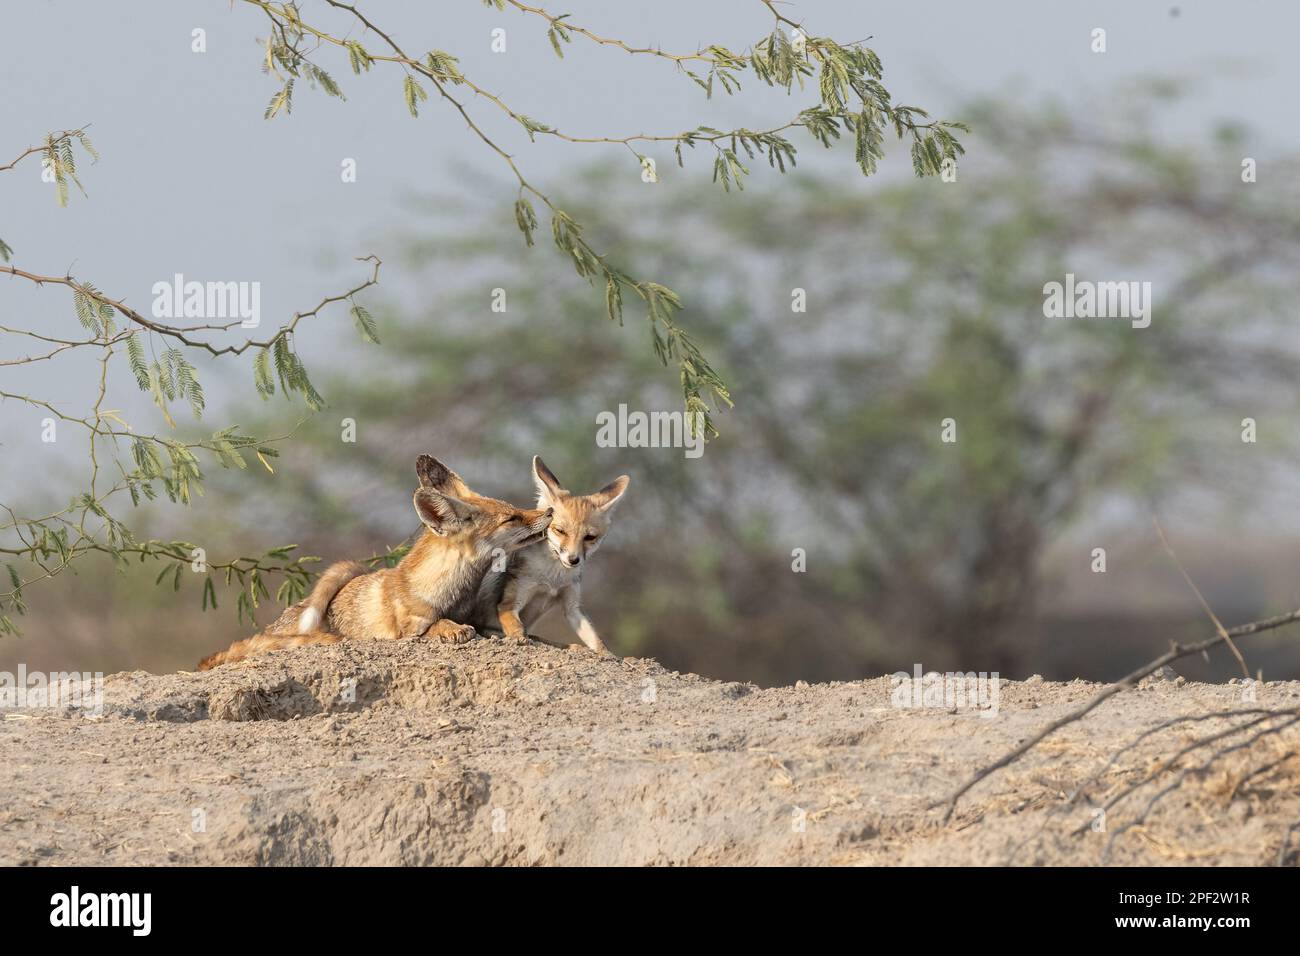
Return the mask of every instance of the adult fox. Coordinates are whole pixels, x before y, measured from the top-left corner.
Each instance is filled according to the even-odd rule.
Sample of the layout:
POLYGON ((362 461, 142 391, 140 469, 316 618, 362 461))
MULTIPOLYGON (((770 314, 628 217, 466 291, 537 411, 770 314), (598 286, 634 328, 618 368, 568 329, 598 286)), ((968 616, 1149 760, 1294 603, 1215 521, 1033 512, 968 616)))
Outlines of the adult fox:
POLYGON ((471 493, 456 474, 430 455, 421 455, 415 466, 421 484, 412 501, 426 531, 395 567, 371 572, 357 562, 336 562, 321 576, 308 598, 289 608, 266 630, 201 660, 197 670, 206 670, 265 651, 348 640, 398 640, 427 634, 445 642, 463 643, 475 635, 473 626, 456 622, 470 620, 480 584, 494 561, 540 540, 551 523, 553 509, 519 509, 505 502, 471 493))

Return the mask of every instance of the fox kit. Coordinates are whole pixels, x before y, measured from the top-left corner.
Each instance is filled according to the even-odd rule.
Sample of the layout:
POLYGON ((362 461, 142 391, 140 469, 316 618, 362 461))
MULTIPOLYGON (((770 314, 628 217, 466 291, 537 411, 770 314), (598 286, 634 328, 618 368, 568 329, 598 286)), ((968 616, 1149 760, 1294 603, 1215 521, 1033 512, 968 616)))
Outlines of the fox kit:
POLYGON ((543 540, 526 548, 510 559, 506 571, 487 575, 479 592, 479 605, 473 621, 480 630, 498 630, 519 643, 527 642, 527 629, 557 604, 562 605, 568 624, 587 647, 602 654, 609 652, 581 608, 580 587, 584 563, 598 548, 610 526, 613 511, 626 490, 630 479, 625 474, 592 495, 575 495, 562 488, 556 478, 539 457, 533 457, 533 473, 538 492, 538 507, 554 510, 554 518, 543 540))
POLYGON ((307 599, 289 608, 264 632, 203 659, 197 669, 204 670, 268 650, 350 640, 397 640, 428 634, 446 642, 463 643, 475 635, 474 627, 463 623, 471 617, 480 585, 494 560, 540 541, 551 521, 552 509, 523 510, 504 502, 473 494, 456 474, 431 456, 422 455, 416 463, 421 486, 414 494, 414 508, 427 529, 396 567, 371 572, 356 562, 338 562, 326 570, 307 599))

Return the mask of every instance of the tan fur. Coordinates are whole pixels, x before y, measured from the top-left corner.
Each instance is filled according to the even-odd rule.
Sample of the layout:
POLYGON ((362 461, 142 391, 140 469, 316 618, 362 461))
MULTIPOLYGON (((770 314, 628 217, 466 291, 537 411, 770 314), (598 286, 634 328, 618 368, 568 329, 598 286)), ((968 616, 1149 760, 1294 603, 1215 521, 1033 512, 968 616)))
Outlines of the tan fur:
POLYGON ((628 487, 629 476, 622 476, 592 495, 575 495, 560 486, 558 481, 538 456, 533 458, 533 472, 538 491, 538 505, 554 509, 554 517, 543 541, 526 548, 510 559, 507 571, 485 576, 472 620, 477 629, 499 631, 512 640, 527 642, 527 629, 555 606, 562 606, 569 625, 588 648, 604 654, 609 651, 581 608, 581 575, 587 559, 597 550, 610 526, 613 510, 628 487))
POLYGON ((240 659, 255 653, 280 647, 295 647, 315 643, 335 643, 341 637, 320 630, 331 602, 341 589, 354 578, 368 573, 368 569, 358 562, 341 561, 333 564, 322 574, 306 599, 286 609, 277 620, 263 632, 250 638, 236 642, 227 651, 220 651, 206 657, 197 665, 197 671, 209 670, 224 663, 240 659))
POLYGON ((199 671, 269 650, 350 640, 399 640, 425 635, 448 642, 463 643, 475 635, 474 627, 466 623, 471 615, 480 584, 494 562, 538 540, 550 524, 551 509, 519 509, 507 503, 472 493, 458 476, 427 454, 416 463, 421 484, 412 501, 427 529, 396 567, 367 573, 362 565, 343 561, 328 569, 306 600, 286 610, 267 630, 200 661, 199 671), (300 626, 312 609, 320 610, 321 629, 303 633, 300 626), (465 499, 448 494, 448 488, 463 492, 465 499))

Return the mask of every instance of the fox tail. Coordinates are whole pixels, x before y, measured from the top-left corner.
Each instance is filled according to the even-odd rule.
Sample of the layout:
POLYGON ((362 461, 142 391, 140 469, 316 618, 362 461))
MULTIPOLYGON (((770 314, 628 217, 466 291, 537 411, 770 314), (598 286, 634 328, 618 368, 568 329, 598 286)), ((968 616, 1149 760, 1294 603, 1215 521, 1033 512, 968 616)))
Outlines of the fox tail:
POLYGON ((217 652, 201 660, 196 670, 204 671, 267 651, 318 644, 336 644, 343 638, 320 629, 331 601, 350 580, 369 572, 365 566, 357 562, 343 561, 331 565, 320 577, 306 600, 296 623, 296 632, 284 633, 264 632, 234 643, 226 650, 217 652))
POLYGON ((261 633, 234 643, 226 650, 217 652, 201 660, 197 666, 198 671, 210 670, 220 665, 241 660, 253 655, 275 650, 321 644, 333 644, 344 640, 339 635, 320 631, 307 634, 277 634, 261 633))
POLYGON ((318 631, 325 618, 330 603, 343 587, 354 578, 368 573, 368 569, 362 564, 352 561, 341 561, 333 564, 323 573, 314 586, 306 601, 297 623, 297 631, 302 634, 306 634, 318 631))

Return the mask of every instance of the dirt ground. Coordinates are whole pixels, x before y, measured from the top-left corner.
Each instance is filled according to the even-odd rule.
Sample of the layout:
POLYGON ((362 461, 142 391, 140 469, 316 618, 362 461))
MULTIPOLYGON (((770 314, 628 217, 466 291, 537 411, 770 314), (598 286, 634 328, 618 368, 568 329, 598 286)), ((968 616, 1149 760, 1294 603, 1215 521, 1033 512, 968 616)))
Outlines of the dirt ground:
POLYGON ((1294 863, 1300 832, 1287 836, 1300 814, 1300 732, 1275 716, 1231 734, 1246 718, 1230 711, 1300 708, 1300 683, 1267 683, 1246 703, 1240 685, 1204 685, 1163 678, 1125 692, 970 791, 947 826, 933 805, 976 770, 1100 689, 1091 683, 1002 682, 996 718, 968 709, 894 707, 889 678, 767 689, 669 672, 651 660, 600 658, 580 650, 479 639, 460 647, 426 643, 346 644, 281 652, 206 673, 121 673, 105 679, 101 717, 65 710, 8 709, 0 722, 0 758, 9 773, 0 812, 0 864, 844 864, 848 865, 1294 863), (1155 730, 1106 769, 1109 754, 1171 718, 1203 713, 1217 716, 1155 730), (1227 735, 1161 773, 1162 761, 1212 731, 1227 735), (1063 798, 1099 770, 1099 780, 1073 805, 1063 798), (1142 783, 1100 818, 1092 808, 1142 783))

